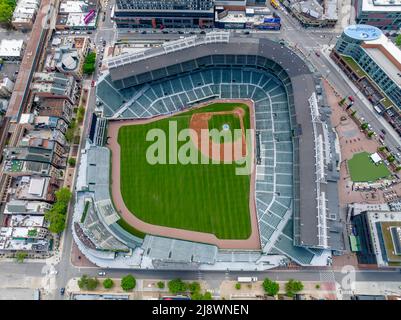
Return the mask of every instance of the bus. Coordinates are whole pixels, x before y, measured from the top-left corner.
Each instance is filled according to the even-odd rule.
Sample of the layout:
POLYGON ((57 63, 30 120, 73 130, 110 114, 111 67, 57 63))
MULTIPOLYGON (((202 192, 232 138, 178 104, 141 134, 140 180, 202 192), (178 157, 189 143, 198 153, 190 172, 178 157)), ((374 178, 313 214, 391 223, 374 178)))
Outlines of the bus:
POLYGON ((93 8, 84 18, 84 22, 86 25, 90 23, 88 22, 92 22, 91 21, 95 16, 95 11, 93 8))

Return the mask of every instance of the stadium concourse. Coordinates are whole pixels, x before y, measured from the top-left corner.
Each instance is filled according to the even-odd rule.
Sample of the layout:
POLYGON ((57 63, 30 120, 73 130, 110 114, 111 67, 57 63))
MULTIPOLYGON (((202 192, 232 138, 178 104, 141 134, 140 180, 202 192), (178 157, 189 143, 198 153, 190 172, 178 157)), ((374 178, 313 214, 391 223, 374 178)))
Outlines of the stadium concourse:
POLYGON ((97 84, 97 113, 93 116, 89 139, 80 165, 77 186, 77 204, 75 208, 74 221, 79 227, 80 234, 74 231, 74 238, 82 252, 97 265, 113 267, 214 269, 263 270, 287 263, 289 259, 301 265, 325 265, 333 250, 342 250, 338 234, 337 156, 334 146, 334 139, 327 115, 321 116, 319 108, 321 97, 316 94, 319 82, 302 59, 289 49, 272 40, 238 37, 226 32, 212 32, 204 36, 196 36, 168 43, 141 53, 114 57, 108 61, 109 70, 100 77, 97 84), (123 225, 119 219, 119 208, 114 208, 110 193, 110 150, 106 147, 108 122, 123 119, 144 119, 162 115, 170 115, 213 99, 251 99, 254 103, 256 130, 256 170, 255 201, 261 250, 246 251, 236 250, 223 250, 214 245, 193 242, 153 235, 141 235, 123 225), (99 242, 99 232, 91 248, 81 240, 93 237, 92 225, 84 222, 85 201, 92 200, 91 222, 97 213, 99 223, 104 225, 104 236, 109 246, 114 243, 119 250, 105 249, 104 243, 99 242), (124 246, 131 248, 130 254, 125 253, 124 246))

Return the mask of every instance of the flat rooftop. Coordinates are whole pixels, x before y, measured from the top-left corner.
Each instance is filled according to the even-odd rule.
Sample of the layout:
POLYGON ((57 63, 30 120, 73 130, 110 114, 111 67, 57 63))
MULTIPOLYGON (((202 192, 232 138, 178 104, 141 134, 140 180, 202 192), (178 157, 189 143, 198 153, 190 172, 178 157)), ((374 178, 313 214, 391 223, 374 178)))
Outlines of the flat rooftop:
POLYGON ((24 40, 14 40, 3 39, 0 43, 0 57, 20 57, 23 49, 24 40))
POLYGON ((389 39, 383 34, 378 39, 370 41, 366 41, 362 46, 367 53, 385 72, 397 85, 401 87, 401 50, 389 39))
POLYGON ((401 10, 401 0, 361 0, 362 2, 362 11, 375 12, 400 12, 401 10))

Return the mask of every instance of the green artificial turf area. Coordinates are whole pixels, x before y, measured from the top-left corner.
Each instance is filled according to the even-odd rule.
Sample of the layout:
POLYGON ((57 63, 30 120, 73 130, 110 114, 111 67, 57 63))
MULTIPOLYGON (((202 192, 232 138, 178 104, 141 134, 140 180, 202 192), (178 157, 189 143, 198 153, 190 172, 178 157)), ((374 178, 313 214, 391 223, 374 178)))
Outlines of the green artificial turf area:
POLYGON ((234 130, 239 130, 241 129, 240 125, 240 121, 239 117, 233 114, 225 114, 221 115, 214 115, 210 118, 208 122, 208 126, 209 130, 215 129, 219 131, 220 135, 218 137, 213 136, 211 137, 214 142, 220 143, 227 142, 231 142, 239 138, 241 136, 234 136, 234 130), (224 125, 229 125, 229 130, 223 130, 224 125))
MULTIPOLYGON (((156 128, 163 130, 167 136, 167 151, 170 146, 168 135, 169 121, 176 121, 178 132, 189 127, 190 118, 193 113, 203 112, 232 110, 237 107, 245 109, 244 125, 246 129, 250 127, 249 110, 245 104, 231 103, 220 104, 215 103, 199 109, 195 109, 179 115, 147 124, 126 126, 119 129, 118 142, 121 148, 121 191, 125 204, 130 211, 143 221, 153 224, 189 230, 211 233, 222 239, 248 239, 251 233, 250 212, 249 207, 250 175, 236 175, 235 170, 241 165, 235 164, 201 164, 199 159, 198 164, 150 164, 146 159, 147 148, 155 142, 146 140, 146 136, 149 130, 156 128)), ((178 149, 187 142, 183 141, 178 143, 178 149)), ((201 156, 199 151, 195 150, 200 160, 201 156)))
POLYGON ((363 153, 354 154, 352 159, 348 160, 348 165, 352 181, 355 182, 373 182, 390 175, 390 172, 386 166, 382 163, 375 165, 370 158, 370 154, 366 152, 361 152, 363 153))

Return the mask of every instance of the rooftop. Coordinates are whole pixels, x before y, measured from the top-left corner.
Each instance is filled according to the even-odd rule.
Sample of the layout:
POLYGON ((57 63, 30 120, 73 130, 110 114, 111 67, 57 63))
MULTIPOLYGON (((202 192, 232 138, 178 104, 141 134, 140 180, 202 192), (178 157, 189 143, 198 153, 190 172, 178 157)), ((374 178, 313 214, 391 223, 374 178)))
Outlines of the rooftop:
POLYGON ((401 87, 401 50, 389 39, 383 34, 378 38, 370 41, 366 41, 361 45, 367 53, 379 66, 397 85, 401 87))
POLYGON ((362 11, 376 12, 397 12, 401 11, 401 0, 362 0, 362 11))
POLYGON ((382 31, 376 27, 368 25, 349 25, 351 26, 347 26, 344 30, 344 33, 349 37, 358 40, 366 41, 370 41, 379 39, 382 34, 382 31))
POLYGON ((7 203, 5 207, 4 214, 27 214, 31 215, 36 214, 44 214, 46 210, 50 208, 49 204, 45 202, 27 201, 16 200, 12 200, 7 203))
POLYGON ((0 57, 20 57, 23 49, 24 44, 24 40, 16 40, 2 39, 0 43, 0 57))

